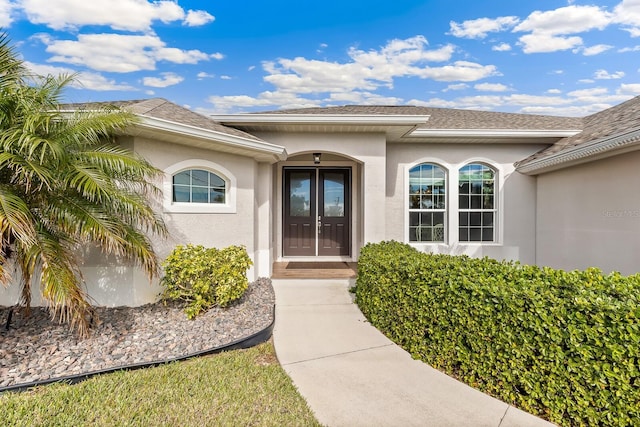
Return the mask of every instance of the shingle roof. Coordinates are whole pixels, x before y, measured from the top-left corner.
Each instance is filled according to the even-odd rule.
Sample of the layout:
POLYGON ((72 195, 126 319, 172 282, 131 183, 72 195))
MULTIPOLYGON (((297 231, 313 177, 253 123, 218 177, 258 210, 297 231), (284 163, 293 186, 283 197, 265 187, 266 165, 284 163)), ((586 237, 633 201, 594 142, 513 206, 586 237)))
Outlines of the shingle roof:
POLYGON ((97 106, 111 106, 125 109, 137 114, 165 120, 225 134, 239 137, 256 141, 263 141, 255 136, 237 129, 222 125, 203 115, 194 112, 162 98, 153 98, 151 99, 87 103, 65 104, 65 108, 79 109, 80 108, 89 108, 97 106))
POLYGON ((640 128, 640 96, 639 96, 618 105, 586 117, 583 120, 584 124, 582 132, 571 137, 564 138, 557 142, 552 146, 535 154, 520 162, 517 166, 522 166, 533 161, 541 159, 555 155, 571 149, 580 145, 606 137, 622 134, 640 128))
POLYGON ((261 114, 298 114, 321 115, 430 115, 428 122, 420 127, 426 129, 508 129, 531 130, 558 130, 583 129, 582 118, 495 112, 490 111, 470 110, 409 106, 368 106, 347 105, 343 106, 295 109, 261 112, 261 114))

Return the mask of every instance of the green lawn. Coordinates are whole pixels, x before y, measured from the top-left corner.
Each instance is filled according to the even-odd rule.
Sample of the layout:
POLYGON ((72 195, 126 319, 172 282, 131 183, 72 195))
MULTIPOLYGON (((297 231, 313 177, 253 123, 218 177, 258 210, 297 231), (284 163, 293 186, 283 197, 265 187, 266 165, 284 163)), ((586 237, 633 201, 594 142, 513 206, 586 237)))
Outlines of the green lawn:
POLYGON ((121 425, 132 426, 201 426, 205 425, 266 426, 319 426, 307 405, 278 363, 271 343, 266 343, 246 350, 239 350, 148 369, 125 371, 95 377, 75 385, 53 384, 22 393, 5 393, 0 396, 0 410, 2 425, 37 426, 121 425))

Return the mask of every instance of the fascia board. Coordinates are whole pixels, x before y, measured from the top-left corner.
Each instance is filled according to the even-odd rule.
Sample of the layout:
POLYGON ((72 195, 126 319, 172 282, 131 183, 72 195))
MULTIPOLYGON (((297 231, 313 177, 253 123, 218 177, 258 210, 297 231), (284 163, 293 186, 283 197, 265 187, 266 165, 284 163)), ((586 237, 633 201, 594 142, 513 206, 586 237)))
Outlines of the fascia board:
POLYGON ((573 136, 581 132, 581 130, 567 129, 569 130, 549 130, 507 129, 429 129, 419 128, 404 137, 410 138, 415 137, 427 138, 429 137, 452 138, 456 137, 485 138, 561 138, 573 136))
POLYGON ((533 160, 517 167, 516 170, 522 173, 533 175, 567 167, 573 164, 588 161, 588 158, 606 155, 614 151, 625 149, 640 144, 640 127, 628 132, 595 140, 566 149, 552 155, 533 160))

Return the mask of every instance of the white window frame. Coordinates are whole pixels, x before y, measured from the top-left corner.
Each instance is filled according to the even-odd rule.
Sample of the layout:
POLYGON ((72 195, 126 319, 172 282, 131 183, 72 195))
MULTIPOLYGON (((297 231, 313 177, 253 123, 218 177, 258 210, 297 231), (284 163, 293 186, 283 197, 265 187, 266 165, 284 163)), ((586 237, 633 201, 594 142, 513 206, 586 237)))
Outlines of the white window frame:
POLYGON ((455 193, 456 201, 458 201, 460 194, 459 190, 460 178, 460 170, 467 166, 477 164, 488 168, 493 171, 493 209, 471 209, 473 208, 462 209, 457 202, 455 214, 456 219, 455 240, 462 245, 498 245, 501 241, 501 234, 500 219, 502 210, 502 206, 500 194, 502 186, 500 179, 501 175, 499 167, 485 160, 477 160, 473 159, 465 162, 459 165, 456 170, 456 188, 455 193), (485 212, 493 212, 493 238, 489 241, 481 241, 460 240, 460 233, 459 214, 465 212, 478 212, 481 214, 485 212))
POLYGON ((405 242, 414 246, 425 246, 444 245, 448 244, 449 240, 451 201, 450 194, 450 165, 439 159, 427 158, 408 165, 405 170, 405 183, 404 188, 405 196, 403 209, 405 213, 405 223, 404 228, 405 242), (439 167, 444 171, 445 177, 445 209, 442 210, 410 209, 410 170, 424 164, 430 164, 439 167), (443 241, 410 241, 410 212, 444 212, 444 220, 443 241))
POLYGON ((446 246, 450 248, 457 246, 465 247, 470 246, 503 246, 504 199, 503 194, 505 177, 512 173, 514 169, 511 165, 497 163, 490 159, 479 157, 468 158, 456 163, 448 163, 439 158, 427 157, 418 159, 413 163, 404 165, 404 171, 403 207, 404 217, 404 242, 420 249, 428 251, 439 251, 438 247, 446 246), (409 229, 410 225, 409 210, 409 179, 410 171, 413 167, 426 163, 434 164, 444 169, 446 174, 446 197, 445 242, 417 242, 409 241, 409 229), (479 163, 489 167, 495 172, 494 179, 494 241, 459 241, 459 170, 467 164, 479 163))
POLYGON ((174 213, 236 213, 236 204, 237 182, 235 177, 229 170, 218 164, 210 161, 199 159, 189 159, 172 165, 164 170, 163 184, 162 188, 163 192, 163 212, 174 213), (215 174, 225 181, 225 203, 207 203, 173 202, 173 176, 177 173, 194 169, 204 170, 215 174))

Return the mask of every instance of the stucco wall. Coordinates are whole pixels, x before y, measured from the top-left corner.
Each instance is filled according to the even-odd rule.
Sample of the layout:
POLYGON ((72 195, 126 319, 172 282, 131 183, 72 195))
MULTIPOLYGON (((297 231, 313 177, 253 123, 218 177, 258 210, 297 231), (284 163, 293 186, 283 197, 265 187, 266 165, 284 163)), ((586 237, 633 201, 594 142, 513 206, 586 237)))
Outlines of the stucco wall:
POLYGON ((449 183, 447 202, 448 211, 447 222, 449 233, 445 244, 413 244, 420 249, 431 252, 455 254, 466 254, 472 256, 487 256, 498 259, 518 260, 524 263, 535 263, 535 235, 536 183, 534 178, 523 175, 514 171, 513 163, 543 148, 541 145, 524 144, 389 144, 387 150, 386 219, 388 239, 408 242, 408 170, 419 163, 430 162, 439 164, 447 169, 449 183), (497 196, 498 210, 498 243, 461 243, 457 242, 457 211, 458 201, 452 195, 451 185, 457 186, 457 172, 460 167, 471 162, 481 162, 493 166, 498 172, 499 192, 497 196))
MULTIPOLYGON (((170 235, 164 240, 156 239, 154 247, 161 258, 165 258, 176 245, 190 243, 218 247, 223 247, 235 244, 245 245, 251 257, 255 260, 256 202, 254 188, 258 179, 258 164, 250 158, 150 140, 128 138, 122 141, 122 145, 133 149, 157 167, 163 170, 183 161, 191 159, 201 159, 221 165, 234 176, 236 183, 236 200, 234 213, 162 213, 170 235)), ((107 258, 97 250, 87 250, 83 258, 82 270, 90 297, 98 305, 110 306, 129 305, 136 306, 155 301, 161 290, 157 280, 150 283, 143 271, 127 263, 111 257, 107 258)), ((20 287, 13 285, 8 288, 0 288, 0 305, 14 305, 18 300, 20 287)), ((41 305, 41 298, 34 291, 33 306, 41 305)), ((248 274, 250 280, 255 280, 257 273, 253 267, 248 274)), ((154 202, 158 210, 163 211, 162 201, 158 200, 154 202)), ((162 188, 162 182, 157 182, 158 186, 162 188)))
POLYGON ((637 193, 640 186, 640 150, 538 176, 537 245, 537 264, 570 270, 587 268, 591 266, 599 267, 607 272, 616 271, 626 274, 640 272, 640 198, 637 193))

